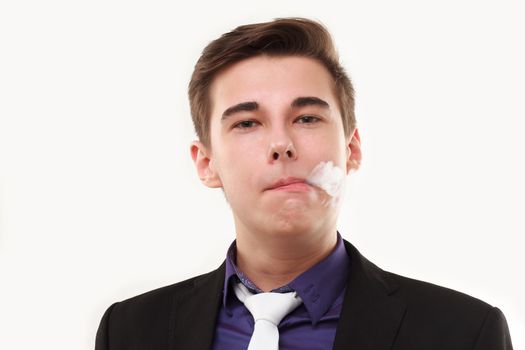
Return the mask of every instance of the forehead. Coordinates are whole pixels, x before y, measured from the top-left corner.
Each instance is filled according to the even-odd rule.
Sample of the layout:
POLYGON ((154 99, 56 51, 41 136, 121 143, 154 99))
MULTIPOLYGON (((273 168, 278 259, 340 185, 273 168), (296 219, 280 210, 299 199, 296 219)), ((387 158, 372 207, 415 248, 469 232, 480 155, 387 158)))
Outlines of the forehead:
POLYGON ((250 101, 255 101, 262 105, 278 106, 283 105, 289 105, 292 100, 300 96, 314 96, 335 103, 335 85, 332 77, 323 64, 311 58, 296 56, 273 57, 267 56, 256 56, 236 63, 222 71, 215 77, 210 88, 210 107, 212 119, 214 119, 228 107, 235 104, 250 101))

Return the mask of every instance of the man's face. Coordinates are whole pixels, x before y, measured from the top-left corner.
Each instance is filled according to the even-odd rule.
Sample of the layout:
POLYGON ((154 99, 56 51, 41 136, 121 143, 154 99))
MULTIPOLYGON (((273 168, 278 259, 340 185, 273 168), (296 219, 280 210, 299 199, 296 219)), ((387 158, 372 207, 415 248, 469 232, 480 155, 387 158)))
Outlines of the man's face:
POLYGON ((237 63, 218 74, 215 78, 210 89, 211 109, 210 131, 211 139, 211 149, 207 149, 199 142, 192 143, 192 154, 202 181, 210 187, 222 187, 233 211, 237 230, 270 234, 299 234, 304 231, 319 230, 335 227, 338 205, 328 205, 330 196, 321 188, 303 183, 273 188, 277 182, 304 181, 316 166, 323 162, 331 161, 346 174, 352 169, 357 169, 360 162, 359 136, 356 129, 348 140, 345 136, 331 75, 321 63, 309 58, 294 56, 277 57, 257 56, 237 63))

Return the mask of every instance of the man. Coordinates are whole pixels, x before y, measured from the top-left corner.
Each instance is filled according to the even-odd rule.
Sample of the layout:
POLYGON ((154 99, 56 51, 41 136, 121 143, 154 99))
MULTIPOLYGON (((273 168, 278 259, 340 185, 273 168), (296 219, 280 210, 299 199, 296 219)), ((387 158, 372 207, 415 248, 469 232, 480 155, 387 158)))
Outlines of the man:
POLYGON ((336 227, 346 174, 358 169, 361 161, 360 138, 355 119, 352 85, 338 59, 329 34, 321 24, 305 19, 281 19, 266 23, 242 26, 212 42, 206 47, 195 68, 189 88, 192 117, 199 140, 191 143, 191 153, 200 179, 208 187, 222 189, 234 216, 236 239, 228 251, 226 261, 215 271, 114 304, 104 313, 96 340, 96 350, 145 349, 294 349, 492 349, 512 349, 507 323, 500 310, 465 294, 384 271, 363 257, 353 245, 342 239, 336 227), (266 314, 280 313, 275 321, 266 314), (286 300, 285 307, 275 300, 286 300))

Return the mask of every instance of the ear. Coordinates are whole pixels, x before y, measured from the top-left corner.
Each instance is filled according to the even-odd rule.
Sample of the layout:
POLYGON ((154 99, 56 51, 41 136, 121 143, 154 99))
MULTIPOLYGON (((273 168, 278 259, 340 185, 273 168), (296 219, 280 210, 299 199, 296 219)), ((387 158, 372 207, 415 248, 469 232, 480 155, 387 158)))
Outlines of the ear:
POLYGON ((357 171, 361 164, 362 157, 360 136, 357 128, 356 127, 351 135, 347 140, 347 161, 346 165, 347 169, 347 174, 352 171, 357 171))
POLYGON ((194 162, 199 177, 203 184, 211 188, 215 188, 222 187, 222 183, 217 173, 214 168, 213 164, 213 160, 211 155, 211 151, 200 141, 193 141, 190 146, 191 156, 194 162))

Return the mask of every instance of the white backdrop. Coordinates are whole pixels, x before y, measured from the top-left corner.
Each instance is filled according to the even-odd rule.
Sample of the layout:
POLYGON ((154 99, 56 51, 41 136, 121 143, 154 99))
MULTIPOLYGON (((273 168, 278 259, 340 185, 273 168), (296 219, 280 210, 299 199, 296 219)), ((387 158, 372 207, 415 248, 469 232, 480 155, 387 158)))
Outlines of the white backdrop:
POLYGON ((102 314, 110 303, 214 269, 220 264, 234 235, 232 217, 220 190, 207 189, 198 181, 188 149, 194 137, 186 90, 194 64, 205 44, 238 25, 289 16, 303 16, 321 20, 331 31, 356 88, 357 114, 364 156, 362 168, 351 175, 338 229, 367 257, 386 270, 459 290, 500 307, 507 317, 516 349, 525 348, 524 256, 525 212, 524 117, 524 12, 520 1, 350 1, 344 2, 266 1, 259 6, 251 2, 97 1, 1 1, 0 5, 0 349, 93 349, 95 333, 102 314))

